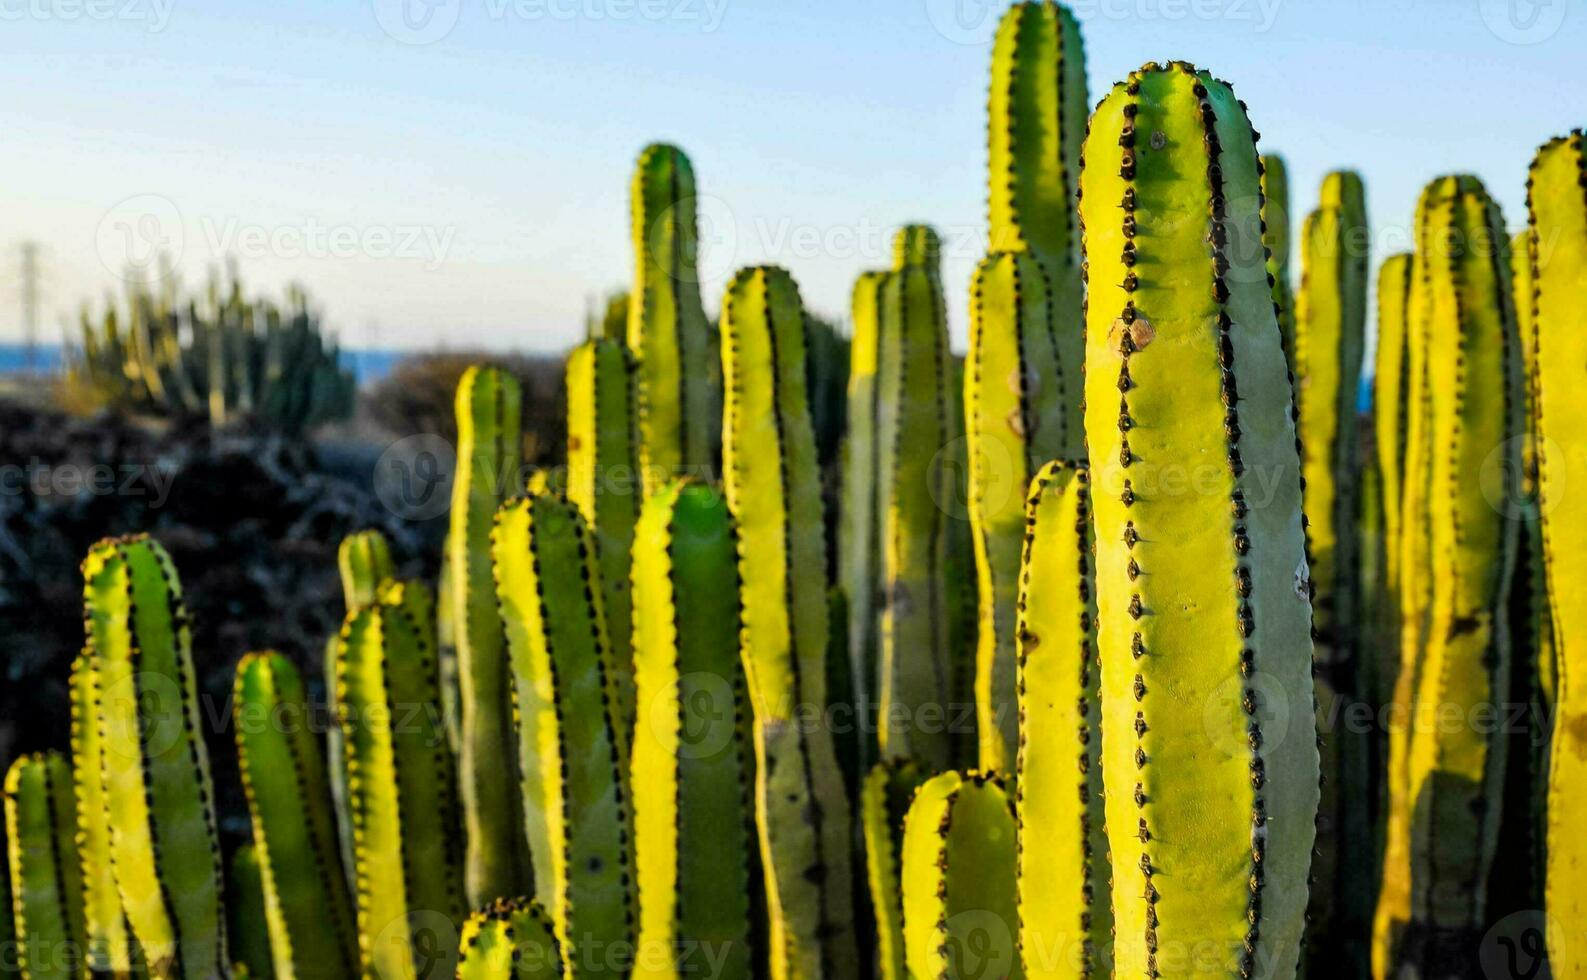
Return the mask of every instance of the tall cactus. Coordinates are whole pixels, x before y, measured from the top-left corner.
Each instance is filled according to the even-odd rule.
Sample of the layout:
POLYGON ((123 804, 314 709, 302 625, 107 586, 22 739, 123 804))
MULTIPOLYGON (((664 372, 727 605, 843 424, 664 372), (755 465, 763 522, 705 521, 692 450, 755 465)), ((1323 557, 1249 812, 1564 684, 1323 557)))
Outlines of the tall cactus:
POLYGON ((634 731, 632 758, 636 876, 640 899, 639 948, 646 953, 638 972, 653 976, 676 976, 689 972, 692 959, 707 953, 723 955, 718 977, 750 976, 750 864, 752 852, 751 761, 738 735, 747 706, 741 704, 742 675, 738 660, 739 604, 734 528, 723 497, 705 485, 675 483, 649 499, 639 519, 634 553, 635 665, 640 711, 634 731))
MULTIPOLYGON (((994 40, 988 107, 990 252, 1027 251, 1038 260, 1046 276, 1056 352, 1045 356, 1056 359, 1059 377, 1077 380, 1063 388, 1050 429, 1038 438, 1051 439, 1063 455, 1073 458, 1082 454, 1080 369, 1084 358, 1080 258, 1081 230, 1075 208, 1081 169, 1081 146, 1089 113, 1084 47, 1078 23, 1070 10, 1051 0, 1028 0, 1014 5, 1003 15, 994 40)), ((1025 484, 1022 480, 1012 491, 1014 512, 1018 514, 1025 484)), ((1011 716, 1013 697, 1011 689, 1003 694, 1011 716)), ((1004 721, 1003 733, 1012 733, 1012 721, 1004 721)), ((1006 660, 1013 661, 1012 646, 1005 646, 1006 660)), ((1005 679, 1012 676, 1012 668, 1003 669, 1005 679)))
POLYGON ((1555 977, 1587 973, 1587 945, 1581 942, 1577 926, 1587 914, 1587 847, 1576 822, 1587 805, 1587 707, 1572 668, 1579 657, 1573 642, 1587 635, 1582 617, 1587 608, 1583 585, 1587 580, 1587 517, 1582 516, 1587 500, 1579 489, 1587 484, 1587 456, 1578 370, 1587 357, 1587 310, 1581 302, 1580 287, 1587 264, 1587 156, 1581 129, 1543 145, 1532 162, 1528 184, 1530 276, 1533 290, 1529 319, 1534 347, 1533 380, 1537 398, 1537 435, 1545 557, 1557 663, 1555 714, 1548 773, 1546 903, 1550 918, 1548 945, 1555 977), (1576 491, 1566 491, 1570 481, 1576 481, 1576 491))
POLYGON ((1110 868, 1103 805, 1100 679, 1096 661, 1096 598, 1092 556, 1094 541, 1088 471, 1070 462, 1053 461, 1037 472, 1030 489, 1019 604, 1019 747, 1015 801, 1020 837, 1019 862, 1020 944, 1026 975, 1048 978, 1077 978, 1105 974, 1113 923, 1109 892, 1110 868))
POLYGON ((729 285, 723 304, 724 472, 727 500, 738 527, 738 557, 743 622, 741 648, 753 713, 753 739, 756 756, 756 811, 767 892, 771 973, 776 980, 854 977, 857 971, 852 904, 849 806, 829 731, 798 722, 800 711, 827 704, 824 675, 828 634, 822 506, 805 382, 803 311, 796 285, 784 270, 764 267, 741 271, 729 285))
POLYGON ((246 655, 237 668, 233 704, 238 759, 252 819, 254 843, 266 898, 265 906, 276 975, 284 979, 317 977, 332 978, 352 976, 359 972, 357 929, 338 846, 335 817, 319 747, 310 726, 309 707, 301 679, 289 660, 276 652, 246 655))
POLYGON ((637 268, 630 304, 627 340, 637 362, 636 403, 640 461, 646 495, 678 475, 708 473, 712 462, 712 428, 716 423, 710 366, 710 329, 702 306, 698 267, 698 206, 695 176, 690 159, 678 147, 655 143, 641 152, 632 181, 632 236, 637 268))
POLYGON ((1188 976, 1289 975, 1297 968, 1320 778, 1311 690, 1310 605, 1292 399, 1258 232, 1260 196, 1255 134, 1228 85, 1183 63, 1148 64, 1114 87, 1092 116, 1080 199, 1088 270, 1086 424, 1093 474, 1107 829, 1115 869, 1116 976, 1139 976, 1167 970, 1159 952, 1180 956, 1172 970, 1188 976), (1187 968, 1182 957, 1193 948, 1205 951, 1187 968), (1185 220, 1192 206, 1207 219, 1185 220))
POLYGON ((948 771, 931 778, 915 794, 905 819, 902 850, 904 935, 908 970, 912 977, 928 978, 992 976, 1016 980, 1023 976, 1016 937, 1018 917, 1015 878, 1017 845, 1014 813, 1006 788, 993 776, 948 771))
POLYGON ((13 955, 25 980, 72 980, 84 974, 83 951, 85 941, 83 883, 78 873, 78 855, 75 840, 76 806, 70 768, 60 753, 19 757, 12 765, 5 780, 5 825, 17 946, 4 952, 8 959, 13 955))
POLYGON ((1267 248, 1266 265, 1285 351, 1293 371, 1295 348, 1295 299, 1291 278, 1291 238, 1290 221, 1291 207, 1287 167, 1285 159, 1275 153, 1260 156, 1262 204, 1260 219, 1263 245, 1267 248))
POLYGON ((207 979, 229 970, 221 897, 222 870, 207 753, 203 738, 192 657, 190 627, 176 570, 164 548, 144 535, 99 541, 83 563, 86 629, 100 696, 99 724, 105 771, 105 818, 112 827, 111 852, 123 909, 154 976, 207 979))
POLYGON ((633 364, 626 348, 619 342, 592 339, 576 347, 568 357, 565 370, 567 406, 567 494, 595 533, 601 567, 601 584, 619 698, 620 719, 630 727, 634 717, 634 679, 630 574, 634 529, 642 501, 637 460, 632 406, 633 364))
POLYGON ((385 980, 419 980, 450 973, 456 950, 451 938, 464 913, 461 820, 455 795, 456 769, 442 723, 433 600, 421 582, 391 581, 381 588, 377 601, 350 612, 340 635, 338 698, 354 824, 358 943, 366 970, 385 980))
POLYGON ((498 513, 491 543, 497 593, 506 630, 514 688, 522 798, 537 894, 545 897, 559 942, 575 976, 600 976, 615 968, 599 951, 633 945, 636 925, 631 818, 627 780, 630 736, 621 724, 594 537, 576 507, 558 494, 538 493, 508 501, 498 513))
POLYGON ((460 694, 460 784, 467 842, 466 886, 470 905, 478 906, 504 895, 517 894, 529 886, 530 860, 524 839, 521 803, 513 789, 514 743, 508 661, 493 587, 489 538, 497 507, 506 495, 517 492, 521 459, 521 388, 514 377, 498 369, 476 366, 464 372, 457 389, 458 448, 447 548, 460 694))
POLYGON ((537 903, 521 900, 499 900, 470 916, 463 928, 457 976, 457 980, 557 980, 564 975, 564 966, 557 940, 545 911, 537 903))
POLYGON ((275 975, 263 875, 256 847, 250 843, 237 847, 227 864, 226 886, 228 939, 233 959, 233 980, 271 980, 275 975))
POLYGON ((1409 383, 1409 350, 1412 327, 1409 321, 1409 302, 1415 267, 1414 254, 1406 252, 1389 256, 1379 267, 1376 297, 1377 336, 1373 376, 1373 436, 1383 504, 1384 537, 1388 546, 1385 552, 1386 584, 1391 596, 1398 591, 1398 553, 1392 545, 1400 539, 1401 491, 1404 474, 1408 416, 1405 398, 1409 383))
POLYGON ((82 882, 86 947, 84 951, 85 966, 91 973, 124 975, 133 971, 133 944, 117 889, 111 855, 111 822, 106 819, 106 776, 99 724, 99 689, 92 653, 85 649, 73 662, 70 680, 72 772, 76 805, 76 846, 82 882))
POLYGON ((895 237, 896 269, 885 280, 881 298, 883 323, 878 355, 876 435, 879 457, 877 488, 880 599, 877 698, 879 744, 883 759, 913 758, 934 771, 952 764, 952 739, 947 723, 934 724, 933 711, 951 717, 955 696, 950 684, 949 611, 945 577, 948 485, 944 456, 950 437, 950 368, 946 317, 936 263, 938 251, 935 234, 922 227, 905 227, 895 237))
POLYGON ((910 760, 899 763, 880 762, 871 769, 861 787, 859 801, 861 831, 865 846, 869 895, 875 919, 878 971, 881 980, 908 980, 905 959, 903 907, 902 856, 904 821, 910 803, 919 788, 931 775, 910 760))

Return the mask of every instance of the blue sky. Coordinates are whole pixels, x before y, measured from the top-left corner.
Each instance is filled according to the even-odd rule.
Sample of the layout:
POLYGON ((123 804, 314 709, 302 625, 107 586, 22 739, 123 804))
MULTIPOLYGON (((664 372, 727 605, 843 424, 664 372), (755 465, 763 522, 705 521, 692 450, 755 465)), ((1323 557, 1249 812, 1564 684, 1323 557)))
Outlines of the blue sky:
MULTIPOLYGON (((967 283, 985 236, 985 95, 991 34, 1004 0, 125 0, 0 0, 0 259, 0 341, 17 338, 17 243, 41 243, 47 339, 80 302, 119 287, 118 271, 164 240, 190 280, 232 253, 251 284, 270 291, 294 279, 307 284, 351 345, 560 349, 579 337, 586 303, 630 277, 626 191, 631 163, 644 143, 662 138, 684 145, 696 164, 712 241, 705 303, 713 311, 732 266, 772 261, 792 269, 812 309, 842 317, 855 274, 885 263, 888 233, 903 221, 930 220, 951 237, 945 273, 956 341, 962 347, 967 283)), ((1291 167, 1297 224, 1326 169, 1351 165, 1365 173, 1378 255, 1403 246, 1417 190, 1431 176, 1457 168, 1482 176, 1515 229, 1523 222, 1525 166, 1540 141, 1587 121, 1587 3, 1582 0, 1079 0, 1093 100, 1143 60, 1189 59, 1231 81, 1248 104, 1267 151, 1283 152, 1291 167)))

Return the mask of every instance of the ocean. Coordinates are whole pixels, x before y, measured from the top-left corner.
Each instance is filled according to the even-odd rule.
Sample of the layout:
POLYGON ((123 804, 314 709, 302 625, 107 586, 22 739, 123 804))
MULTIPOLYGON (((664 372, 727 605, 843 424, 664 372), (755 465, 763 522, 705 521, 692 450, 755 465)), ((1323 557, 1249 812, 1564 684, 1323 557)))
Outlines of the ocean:
MULTIPOLYGON (((374 350, 344 350, 342 356, 362 384, 378 381, 387 376, 395 365, 406 356, 408 351, 374 350)), ((0 343, 0 376, 29 370, 28 353, 24 345, 12 343, 0 343)), ((52 373, 61 367, 63 355, 62 347, 57 344, 42 344, 35 347, 33 370, 52 373)))

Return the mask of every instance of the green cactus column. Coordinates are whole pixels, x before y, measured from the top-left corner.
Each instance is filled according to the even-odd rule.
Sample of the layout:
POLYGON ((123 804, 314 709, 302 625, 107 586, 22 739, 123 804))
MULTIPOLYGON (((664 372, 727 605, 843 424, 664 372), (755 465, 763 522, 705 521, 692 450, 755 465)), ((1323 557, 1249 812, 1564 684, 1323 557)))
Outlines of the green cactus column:
POLYGON ((1415 266, 1414 256, 1408 252, 1391 255, 1379 267, 1376 298, 1377 335, 1373 376, 1373 434, 1381 495, 1385 542, 1386 584, 1392 598, 1398 590, 1398 544, 1401 534, 1401 502, 1409 412, 1404 400, 1409 390, 1409 349, 1413 329, 1409 319, 1409 302, 1415 266))
POLYGON ((905 963, 902 876, 902 853, 905 816, 914 794, 931 775, 912 762, 880 762, 871 769, 862 784, 859 796, 861 832, 864 840, 869 894, 876 924, 878 967, 881 980, 907 980, 909 975, 905 963))
POLYGON ((365 971, 385 980, 427 980, 452 973, 456 929, 464 914, 462 824, 455 792, 457 772, 442 724, 433 600, 421 582, 392 581, 381 588, 377 601, 350 612, 340 635, 339 705, 354 826, 358 940, 365 971))
POLYGON ((951 434, 950 373, 946 317, 936 263, 939 250, 935 234, 923 227, 906 227, 895 238, 895 271, 887 276, 882 292, 882 326, 878 357, 876 439, 879 455, 877 493, 880 597, 877 702, 880 756, 891 761, 913 758, 934 771, 951 765, 953 742, 947 721, 956 713, 949 639, 949 597, 945 578, 951 476, 944 465, 951 434))
POLYGON ((1225 977, 1292 974, 1299 955, 1320 779, 1312 696, 1309 588, 1291 393, 1258 233, 1260 197, 1255 135, 1229 86, 1185 64, 1147 65, 1113 88, 1092 118, 1082 182, 1088 282, 1086 427, 1092 462, 1107 828, 1114 866, 1115 975, 1225 977))
POLYGON ((513 789, 515 752, 508 662, 492 579, 490 536, 497 508, 504 496, 517 492, 521 465, 521 389, 515 378, 498 369, 475 366, 464 372, 457 390, 458 447, 447 546, 454 635, 460 688, 460 785, 467 844, 466 880, 469 903, 476 907, 501 896, 518 894, 530 885, 530 860, 524 835, 521 803, 513 789))
POLYGON ((1266 268, 1270 277, 1271 289, 1287 358, 1293 372, 1296 343, 1295 332, 1295 298, 1291 278, 1291 207, 1287 169, 1284 158, 1276 154, 1261 155, 1261 188, 1263 200, 1260 216, 1263 244, 1267 250, 1266 268))
POLYGON ((105 795, 112 831, 111 851, 124 912, 154 976, 177 978, 224 977, 231 965, 227 954, 221 898, 221 860, 213 808, 213 795, 196 691, 189 622, 175 568, 164 548, 146 536, 102 540, 91 549, 83 565, 86 628, 100 695, 99 723, 106 778, 105 795))
MULTIPOLYGON (((1002 17, 994 40, 988 106, 990 252, 1029 252, 1038 260, 1046 276, 1056 350, 1057 371, 1061 378, 1078 379, 1085 354, 1080 260, 1081 230, 1075 208, 1081 168, 1081 149, 1090 107, 1086 81, 1084 49, 1079 25, 1069 9, 1050 0, 1014 4, 1002 17)), ((1083 454, 1080 384, 1065 385, 1056 411, 1058 429, 1040 437, 1054 440, 1063 455, 1075 459, 1083 454)), ((1019 511, 1024 484, 1014 491, 1014 511, 1019 511)), ((1005 721, 1004 733, 1012 732, 1012 724, 1005 721)))
POLYGON ((634 527, 642 504, 632 407, 633 363, 622 342, 591 340, 573 349, 567 360, 565 371, 567 406, 567 494, 596 535, 601 569, 601 585, 619 697, 620 717, 626 727, 632 727, 634 715, 634 682, 630 574, 634 527))
MULTIPOLYGON (((1520 355, 1508 278, 1507 241, 1498 209, 1475 178, 1457 178, 1456 188, 1428 212, 1429 240, 1442 245, 1426 257, 1427 380, 1432 396, 1429 514, 1434 574, 1433 597, 1415 703, 1444 714, 1456 705, 1466 718, 1488 706, 1507 704, 1510 664, 1509 596, 1521 524, 1508 511, 1503 480, 1519 472, 1523 402, 1520 355), (1498 484, 1480 476, 1500 453, 1498 484)), ((1429 976, 1444 976, 1469 961, 1486 927, 1486 879, 1494 857, 1506 763, 1506 737, 1492 725, 1417 724, 1411 731, 1407 793, 1411 806, 1411 919, 1400 956, 1429 976)))
POLYGON ((559 980, 564 974, 565 965, 548 916, 539 904, 521 899, 496 901, 470 916, 463 928, 456 980, 559 980))
POLYGON ((1009 793, 996 777, 978 773, 945 772, 930 779, 917 792, 905 817, 902 850, 904 937, 909 974, 920 979, 989 976, 1018 980, 1023 976, 1017 940, 1018 914, 1015 880, 1017 857, 1015 819, 1009 793))
POLYGON ((637 267, 629 314, 627 342, 637 362, 636 395, 640 462, 646 495, 678 475, 707 475, 712 468, 712 428, 717 424, 716 397, 711 384, 710 329, 702 306, 698 267, 698 205, 695 175, 688 157, 676 146, 655 143, 641 152, 632 181, 632 237, 637 267))
POLYGON ((1529 638, 1528 647, 1534 654, 1534 682, 1544 707, 1552 711, 1556 681, 1556 667, 1547 589, 1541 514, 1538 507, 1540 492, 1538 437, 1539 398, 1537 380, 1537 354, 1532 317, 1534 287, 1531 264, 1531 233, 1529 229, 1518 234, 1511 240, 1510 257, 1513 301, 1521 343, 1525 411, 1520 488, 1525 501, 1528 526, 1523 536, 1524 553, 1517 566, 1518 586, 1525 584, 1524 602, 1518 609, 1529 638))
POLYGON ((575 506, 558 494, 538 493, 508 501, 499 511, 492 543, 496 584, 511 660, 525 829, 533 860, 536 894, 545 896, 558 939, 575 976, 607 976, 620 965, 610 960, 608 950, 633 946, 636 930, 631 814, 628 785, 629 737, 618 716, 617 690, 603 607, 595 539, 575 506))
POLYGON ((825 727, 799 722, 802 713, 827 704, 825 677, 828 631, 822 510, 814 440, 805 390, 803 310, 794 280, 782 269, 763 267, 741 271, 732 281, 724 298, 722 323, 725 400, 723 443, 725 490, 737 527, 742 616, 741 650, 753 713, 753 739, 756 756, 756 811, 769 919, 770 971, 775 980, 856 977, 858 956, 854 936, 849 805, 830 733, 825 727))
POLYGON ((92 652, 84 650, 73 662, 70 680, 72 777, 76 804, 75 831, 83 894, 85 937, 84 964, 91 973, 125 975, 133 969, 133 945, 116 884, 111 854, 112 820, 108 818, 103 750, 99 725, 100 697, 92 652))
POLYGON ((635 663, 640 710, 634 732, 631 768, 635 817, 634 846, 640 905, 639 948, 644 953, 635 973, 653 977, 679 977, 704 966, 704 956, 722 957, 714 975, 728 979, 751 976, 750 899, 753 818, 749 746, 737 737, 748 706, 741 704, 742 674, 738 660, 739 604, 734 528, 723 496, 703 484, 674 483, 648 500, 639 520, 634 555, 635 663))
POLYGON ((13 954, 25 980, 71 980, 84 974, 83 951, 85 939, 83 882, 78 874, 79 861, 75 839, 76 805, 70 768, 61 754, 53 753, 21 757, 11 765, 4 784, 6 836, 17 947, 5 951, 8 960, 13 954))
POLYGON ((1106 973, 1113 923, 1109 884, 1111 873, 1103 804, 1100 678, 1097 665, 1094 542, 1088 470, 1071 462, 1053 461, 1039 470, 1030 487, 1019 603, 1019 747, 1015 801, 1020 837, 1019 864, 1020 946, 1027 976, 1077 979, 1106 973))
POLYGON ((235 850, 227 864, 226 886, 228 937, 233 961, 233 980, 271 980, 275 975, 263 874, 256 847, 245 843, 235 850))
POLYGON ((1578 641, 1586 642, 1587 584, 1587 497, 1579 489, 1587 484, 1587 455, 1579 367, 1587 358, 1587 310, 1581 302, 1580 286, 1587 264, 1587 162, 1581 129, 1543 145, 1531 164, 1528 187, 1532 298, 1530 318, 1535 356, 1533 384, 1537 394, 1537 436, 1545 555, 1556 659, 1555 714, 1548 779, 1547 869, 1545 903, 1550 920, 1548 944, 1555 977, 1587 973, 1587 944, 1581 941, 1580 924, 1587 916, 1587 842, 1579 832, 1579 815, 1587 810, 1587 704, 1574 668, 1581 660, 1578 641))
POLYGON ((283 979, 351 977, 359 972, 357 929, 345 871, 341 868, 334 809, 302 682, 291 662, 278 653, 247 654, 237 668, 233 702, 235 733, 240 768, 252 818, 254 842, 267 902, 265 906, 276 974, 283 979))

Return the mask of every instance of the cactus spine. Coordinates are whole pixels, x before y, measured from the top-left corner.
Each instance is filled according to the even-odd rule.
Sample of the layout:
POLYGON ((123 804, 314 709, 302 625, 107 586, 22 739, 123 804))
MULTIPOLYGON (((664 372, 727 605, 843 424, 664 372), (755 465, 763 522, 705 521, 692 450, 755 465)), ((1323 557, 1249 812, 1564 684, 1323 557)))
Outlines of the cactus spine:
POLYGON ((634 552, 635 668, 641 712, 635 730, 632 760, 637 878, 640 900, 639 948, 644 951, 639 973, 674 978, 691 971, 691 958, 719 952, 726 957, 718 976, 749 977, 751 970, 750 949, 751 763, 740 740, 742 674, 738 661, 739 604, 734 531, 724 498, 705 485, 675 483, 649 499, 640 517, 634 552))
POLYGON ((630 305, 627 340, 637 362, 636 402, 642 475, 646 495, 678 475, 708 473, 712 460, 711 427, 716 423, 710 368, 710 329, 702 306, 698 268, 697 193, 694 171, 688 157, 675 146, 656 144, 646 147, 638 161, 632 183, 632 232, 636 261, 636 277, 630 305))
POLYGON ((464 911, 460 816, 453 790, 457 774, 442 722, 433 602, 427 589, 419 582, 390 581, 380 589, 377 601, 350 612, 340 635, 338 698, 354 827, 358 942, 366 970, 385 980, 413 980, 437 968, 448 972, 455 949, 435 950, 436 932, 455 928, 464 911))
POLYGON ((630 583, 631 554, 635 524, 641 509, 632 407, 633 365, 626 348, 619 342, 591 340, 575 348, 567 360, 565 375, 568 408, 567 495, 595 533, 601 569, 601 585, 619 697, 620 717, 626 727, 633 724, 635 702, 630 583))
POLYGON ((85 649, 74 661, 70 680, 72 771, 76 809, 76 849, 79 860, 83 894, 86 947, 84 951, 85 966, 91 973, 124 975, 132 971, 133 961, 132 941, 117 889, 111 858, 111 825, 103 816, 107 813, 104 760, 98 721, 100 698, 92 653, 85 649))
POLYGON ((1530 319, 1534 349, 1533 382, 1537 395, 1537 436, 1547 584, 1553 623, 1556 664, 1555 714, 1548 775, 1546 908, 1549 914, 1548 947, 1555 977, 1587 973, 1587 946, 1580 942, 1579 924, 1587 913, 1587 883, 1581 872, 1587 861, 1587 846, 1576 823, 1587 804, 1587 709, 1574 671, 1575 641, 1585 635, 1582 619, 1587 603, 1581 584, 1587 581, 1587 526, 1580 487, 1587 486, 1587 467, 1581 450, 1583 419, 1578 368, 1587 357, 1587 312, 1581 303, 1580 286, 1587 263, 1587 159, 1581 130, 1543 145, 1532 162, 1528 183, 1529 243, 1532 290, 1530 319), (1566 492, 1570 480, 1577 480, 1578 491, 1566 492))
POLYGON ((1081 202, 1088 267, 1086 426, 1093 470, 1107 830, 1115 869, 1116 975, 1137 976, 1164 969, 1157 951, 1214 950, 1185 975, 1291 974, 1299 954, 1320 775, 1311 692, 1310 605, 1291 394, 1257 232, 1260 195, 1255 135, 1228 85, 1183 63, 1146 66, 1115 87, 1098 107, 1087 138, 1081 202), (1207 212, 1206 222, 1182 218, 1192 201, 1207 212))
POLYGON ((1096 660, 1096 603, 1092 556, 1094 544, 1088 472, 1073 463, 1054 461, 1041 468, 1032 482, 1028 504, 1019 610, 1019 747, 1015 801, 1020 837, 1019 861, 1020 947, 1027 976, 1081 978, 1105 973, 1113 922, 1109 898, 1110 869, 1103 806, 1100 683, 1096 660))
POLYGON ((876 922, 878 972, 883 980, 908 980, 905 960, 902 879, 902 853, 905 816, 914 794, 930 775, 912 761, 898 763, 880 762, 867 775, 860 789, 860 819, 865 848, 869 893, 876 922))
POLYGON ((83 565, 86 627, 100 694, 99 722, 105 774, 105 818, 112 828, 112 853, 123 909, 154 976, 179 978, 225 977, 228 967, 221 897, 221 860, 214 818, 212 790, 197 701, 189 622, 174 564, 161 545, 144 536, 102 540, 91 549, 83 565))
POLYGON ((1295 301, 1290 272, 1291 265, 1290 198, 1286 163, 1280 155, 1269 154, 1260 156, 1262 203, 1260 215, 1263 245, 1267 248, 1266 265, 1285 351, 1293 371, 1295 348, 1295 301))
POLYGON ((276 975, 285 979, 313 977, 333 978, 356 975, 359 968, 357 933, 345 872, 340 864, 334 810, 327 790, 326 770, 309 723, 309 708, 302 682, 291 662, 276 652, 247 655, 238 666, 233 703, 239 765, 249 804, 276 975))
MULTIPOLYGON (((56 753, 20 757, 12 764, 5 781, 5 817, 16 939, 15 960, 25 980, 68 980, 83 975, 82 953, 85 939, 83 882, 78 873, 79 862, 75 838, 76 806, 70 770, 64 758, 56 753)), ((14 950, 5 950, 8 959, 14 950)))
POLYGON ((793 279, 783 270, 764 267, 741 271, 730 284, 723 303, 724 469, 726 495, 737 525, 742 614, 741 651, 754 715, 753 739, 756 756, 756 808, 770 922, 771 974, 777 980, 854 977, 858 958, 853 930, 849 807, 829 731, 797 722, 799 710, 826 705, 825 676, 828 634, 822 511, 815 447, 805 389, 803 310, 793 279))
MULTIPOLYGON (((873 271, 862 274, 854 286, 851 305, 852 332, 847 400, 848 431, 845 443, 840 561, 840 580, 846 601, 848 654, 854 677, 853 692, 856 703, 869 711, 877 681, 879 636, 877 609, 881 519, 877 490, 882 449, 876 438, 880 349, 882 326, 882 299, 888 272, 873 271)), ((869 737, 861 741, 865 761, 873 757, 869 737)))
POLYGON ((559 942, 576 975, 605 974, 599 951, 632 946, 635 936, 635 903, 628 785, 628 732, 621 724, 594 537, 575 506, 559 495, 540 493, 511 500, 500 509, 491 541, 496 583, 511 659, 526 832, 533 861, 536 894, 545 897, 559 942))
POLYGON ((907 965, 911 976, 919 978, 994 976, 1016 980, 1023 976, 1015 937, 1018 915, 1014 882, 1017 861, 1015 819, 1008 793, 997 778, 977 773, 946 772, 929 779, 916 793, 905 819, 902 851, 904 930, 907 965))
POLYGON ((463 926, 457 980, 556 980, 563 976, 564 967, 559 946, 549 919, 540 904, 521 900, 500 900, 473 914, 463 926))
POLYGON ((524 840, 521 803, 512 789, 514 750, 508 661, 493 587, 489 538, 496 510, 505 495, 517 491, 520 467, 521 388, 515 379, 501 370, 475 366, 464 372, 457 390, 458 451, 447 546, 461 703, 459 764, 461 796, 467 839, 466 883, 469 902, 476 907, 503 895, 516 894, 528 886, 530 861, 524 840))
POLYGON ((952 763, 951 721, 956 699, 951 684, 948 599, 944 574, 948 542, 947 513, 948 475, 942 462, 950 437, 950 368, 946 318, 936 264, 938 251, 935 234, 923 227, 905 227, 895 238, 895 269, 883 286, 877 389, 876 442, 879 448, 876 513, 879 523, 881 601, 878 666, 878 734, 881 757, 892 760, 913 758, 935 771, 952 763), (939 725, 929 714, 947 707, 939 725))

